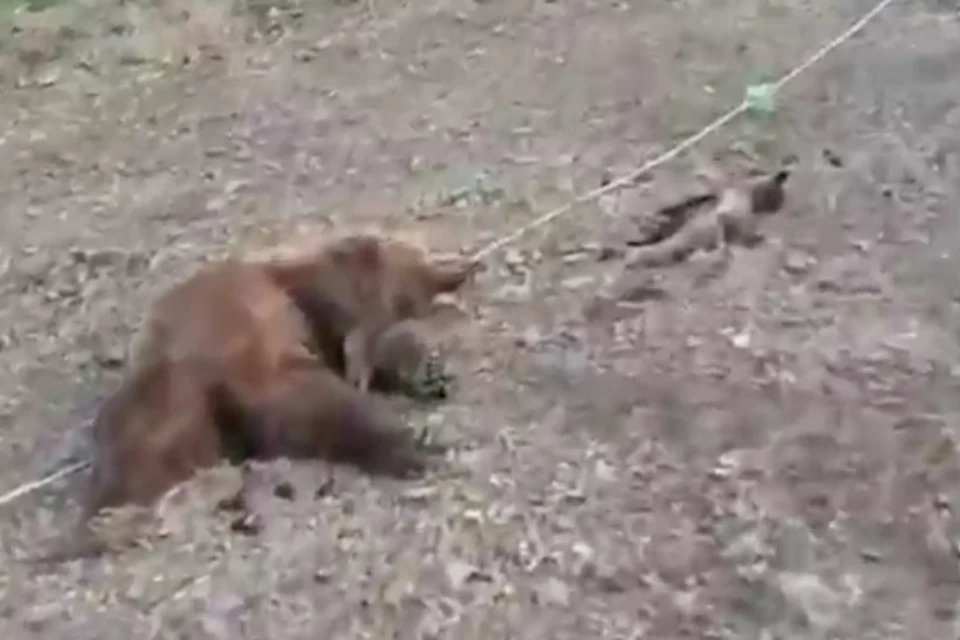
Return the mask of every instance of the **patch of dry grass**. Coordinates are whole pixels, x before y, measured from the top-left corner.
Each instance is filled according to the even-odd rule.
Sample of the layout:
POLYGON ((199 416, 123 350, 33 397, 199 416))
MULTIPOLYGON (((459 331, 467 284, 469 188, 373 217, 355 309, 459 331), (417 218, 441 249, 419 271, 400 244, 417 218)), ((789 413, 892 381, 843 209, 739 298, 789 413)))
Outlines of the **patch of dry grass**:
MULTIPOLYGON (((946 69, 959 41, 952 13, 905 1, 787 91, 771 121, 743 119, 634 188, 583 207, 497 256, 477 282, 475 324, 454 361, 462 389, 450 402, 409 416, 459 443, 454 475, 411 484, 380 482, 320 465, 279 463, 258 468, 253 506, 263 524, 256 536, 241 535, 218 503, 236 484, 228 469, 176 492, 132 550, 39 575, 13 559, 73 521, 71 491, 45 493, 3 510, 0 634, 6 637, 380 637, 890 637, 955 637, 957 499, 955 330, 949 257, 958 160, 955 126, 960 96, 946 69), (581 312, 593 293, 617 273, 616 262, 596 259, 635 231, 633 219, 692 187, 691 171, 713 161, 775 163, 795 155, 787 212, 772 222, 769 245, 737 254, 728 271, 701 282, 692 268, 660 273, 665 296, 616 319, 591 321, 581 312), (274 494, 284 482, 294 487, 292 500, 274 494)), ((223 248, 313 223, 417 223, 452 246, 471 248, 641 162, 736 103, 755 73, 777 75, 847 24, 854 7, 810 8, 793 3, 478 3, 466 0, 308 5, 293 3, 78 2, 18 18, 0 57, 0 200, 0 297, 0 468, 3 487, 28 479, 86 442, 82 416, 70 414, 83 368, 93 387, 107 386, 145 304, 159 289, 223 248)))

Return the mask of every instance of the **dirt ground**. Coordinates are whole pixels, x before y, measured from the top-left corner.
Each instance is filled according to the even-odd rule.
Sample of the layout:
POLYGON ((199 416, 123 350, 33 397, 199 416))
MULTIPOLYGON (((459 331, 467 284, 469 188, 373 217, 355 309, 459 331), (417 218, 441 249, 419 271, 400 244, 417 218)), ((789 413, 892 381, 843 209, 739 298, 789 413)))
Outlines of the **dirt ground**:
MULTIPOLYGON (((257 469, 261 532, 242 536, 216 504, 237 482, 231 469, 219 470, 176 493, 144 528, 142 544, 103 559, 71 562, 44 574, 19 560, 75 521, 78 477, 0 508, 0 636, 13 639, 252 638, 945 638, 960 637, 960 290, 955 274, 960 262, 960 86, 951 67, 960 56, 960 15, 951 1, 900 0, 845 46, 786 89, 772 118, 744 118, 629 189, 582 207, 495 255, 469 295, 475 321, 451 350, 460 388, 449 402, 408 415, 457 444, 456 474, 406 484, 371 480, 347 469, 281 462, 257 469), (663 296, 614 313, 584 313, 620 267, 607 257, 657 205, 698 187, 692 170, 711 158, 732 162, 746 156, 763 167, 792 162, 787 208, 766 227, 767 244, 738 252, 728 269, 712 277, 707 260, 663 271, 663 296), (296 490, 287 500, 273 488, 286 481, 296 490)), ((635 167, 740 101, 747 83, 785 72, 873 5, 865 0, 844 3, 567 0, 269 1, 82 2, 6 18, 0 42, 0 489, 7 490, 82 455, 96 398, 110 389, 147 300, 209 256, 315 223, 373 222, 424 229, 437 247, 475 249, 534 216, 635 167)))

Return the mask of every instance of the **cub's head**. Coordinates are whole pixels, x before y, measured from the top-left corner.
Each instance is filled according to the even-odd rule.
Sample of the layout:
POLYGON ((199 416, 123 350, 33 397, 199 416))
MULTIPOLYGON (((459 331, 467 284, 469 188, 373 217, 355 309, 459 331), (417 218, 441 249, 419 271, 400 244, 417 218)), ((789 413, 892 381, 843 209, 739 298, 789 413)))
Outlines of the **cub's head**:
POLYGON ((457 293, 479 266, 477 262, 458 256, 444 256, 432 254, 419 242, 411 238, 398 235, 381 235, 373 233, 360 233, 340 238, 333 246, 334 259, 357 276, 357 281, 361 288, 370 295, 380 295, 385 306, 393 312, 394 320, 425 319, 439 313, 448 314, 453 303, 437 301, 438 296, 457 293))

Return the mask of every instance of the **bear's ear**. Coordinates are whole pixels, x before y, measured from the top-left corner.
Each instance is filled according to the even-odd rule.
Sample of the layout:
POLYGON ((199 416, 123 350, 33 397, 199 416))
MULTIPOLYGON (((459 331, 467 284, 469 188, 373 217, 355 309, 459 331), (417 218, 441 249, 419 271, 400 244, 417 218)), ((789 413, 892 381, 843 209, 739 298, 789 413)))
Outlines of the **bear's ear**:
POLYGON ((445 293, 453 293, 459 289, 482 264, 478 261, 460 257, 439 257, 431 259, 427 266, 428 277, 436 294, 445 293))
POLYGON ((379 270, 382 266, 382 250, 380 238, 373 234, 359 233, 345 236, 330 244, 330 252, 335 261, 342 265, 354 267, 369 271, 379 270))

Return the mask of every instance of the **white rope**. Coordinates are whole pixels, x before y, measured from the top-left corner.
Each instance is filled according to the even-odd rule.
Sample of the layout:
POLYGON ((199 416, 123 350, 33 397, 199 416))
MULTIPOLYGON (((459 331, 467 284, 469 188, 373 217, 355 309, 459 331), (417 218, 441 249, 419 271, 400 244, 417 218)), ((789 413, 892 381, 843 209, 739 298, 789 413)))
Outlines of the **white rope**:
POLYGON ((81 471, 90 466, 91 462, 88 460, 83 460, 69 465, 58 470, 38 480, 24 484, 0 496, 0 506, 7 504, 23 496, 81 471))

